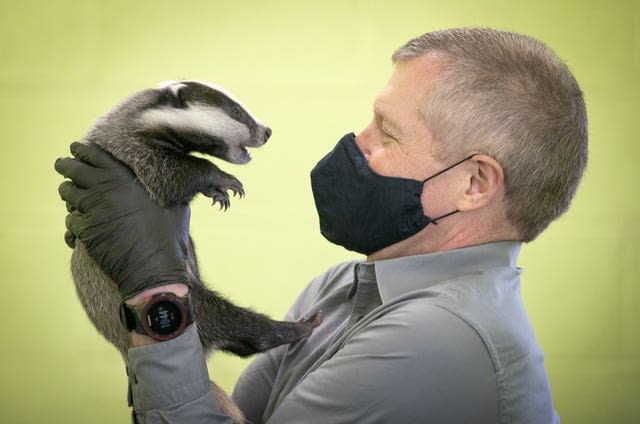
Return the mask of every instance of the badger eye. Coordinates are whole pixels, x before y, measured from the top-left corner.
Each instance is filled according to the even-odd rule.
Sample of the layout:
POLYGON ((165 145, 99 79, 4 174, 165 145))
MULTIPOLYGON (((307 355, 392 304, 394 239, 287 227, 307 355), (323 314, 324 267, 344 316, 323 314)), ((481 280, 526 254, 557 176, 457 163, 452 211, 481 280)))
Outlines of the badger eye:
POLYGON ((241 113, 239 109, 237 109, 235 108, 231 110, 231 115, 234 120, 240 120, 241 116, 241 113))

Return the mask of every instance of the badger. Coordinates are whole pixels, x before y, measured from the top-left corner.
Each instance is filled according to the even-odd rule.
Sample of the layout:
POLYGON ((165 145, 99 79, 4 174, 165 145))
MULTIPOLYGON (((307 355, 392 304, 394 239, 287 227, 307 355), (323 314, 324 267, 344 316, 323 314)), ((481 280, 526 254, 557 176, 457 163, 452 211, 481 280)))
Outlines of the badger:
MULTIPOLYGON (((230 206, 229 191, 241 197, 245 194, 242 184, 233 176, 223 171, 206 159, 190 155, 191 151, 213 156, 235 164, 244 164, 252 160, 247 147, 255 148, 264 145, 272 131, 250 113, 240 102, 224 89, 203 81, 181 80, 162 83, 156 88, 143 90, 133 94, 100 118, 81 141, 85 143, 94 143, 128 166, 155 202, 167 208, 189 201, 198 193, 202 193, 225 210, 230 206)), ((233 304, 217 293, 207 288, 201 280, 193 243, 190 239, 186 269, 191 278, 190 289, 196 325, 206 355, 214 349, 220 349, 243 357, 307 337, 323 321, 321 312, 298 322, 281 322, 272 320, 266 316, 233 304)), ((79 299, 90 320, 99 332, 121 352, 126 364, 128 348, 132 347, 130 335, 119 318, 119 309, 123 300, 116 285, 91 258, 80 241, 69 240, 74 247, 71 262, 72 275, 79 299)), ((238 422, 243 422, 241 413, 214 383, 216 396, 223 409, 238 422)))

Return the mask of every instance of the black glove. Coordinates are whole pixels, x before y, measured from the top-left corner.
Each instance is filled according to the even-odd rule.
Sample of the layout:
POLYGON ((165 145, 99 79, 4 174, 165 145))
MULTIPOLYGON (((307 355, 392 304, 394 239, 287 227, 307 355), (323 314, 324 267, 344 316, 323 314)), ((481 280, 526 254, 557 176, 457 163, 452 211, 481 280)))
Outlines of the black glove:
POLYGON ((122 295, 125 300, 145 290, 156 286, 174 283, 190 283, 185 267, 188 251, 190 209, 186 203, 166 210, 152 200, 129 168, 95 145, 87 145, 75 142, 71 146, 71 152, 76 158, 59 158, 55 163, 56 171, 73 181, 64 181, 59 187, 60 197, 67 202, 68 213, 66 220, 67 233, 64 239, 72 246, 76 238, 84 244, 90 255, 96 262, 117 284, 122 295))

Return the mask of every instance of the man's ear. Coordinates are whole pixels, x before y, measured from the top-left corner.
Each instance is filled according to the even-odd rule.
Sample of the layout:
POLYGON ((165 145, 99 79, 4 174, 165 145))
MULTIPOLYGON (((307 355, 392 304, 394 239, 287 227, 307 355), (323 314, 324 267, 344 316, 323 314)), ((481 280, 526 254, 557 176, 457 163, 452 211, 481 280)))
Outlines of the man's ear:
POLYGON ((489 156, 485 155, 476 155, 469 159, 465 167, 468 172, 467 176, 468 180, 464 188, 460 193, 457 203, 457 209, 461 211, 469 211, 481 208, 495 200, 497 195, 501 192, 504 186, 504 174, 501 165, 495 160, 489 156))

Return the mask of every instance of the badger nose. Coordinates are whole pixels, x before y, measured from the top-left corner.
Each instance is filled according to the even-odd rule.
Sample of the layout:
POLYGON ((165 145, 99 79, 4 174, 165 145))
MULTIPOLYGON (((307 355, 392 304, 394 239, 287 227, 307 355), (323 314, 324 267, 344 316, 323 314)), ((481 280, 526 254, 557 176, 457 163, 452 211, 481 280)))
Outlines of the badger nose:
POLYGON ((269 139, 272 133, 272 131, 268 126, 265 130, 265 142, 269 139))

